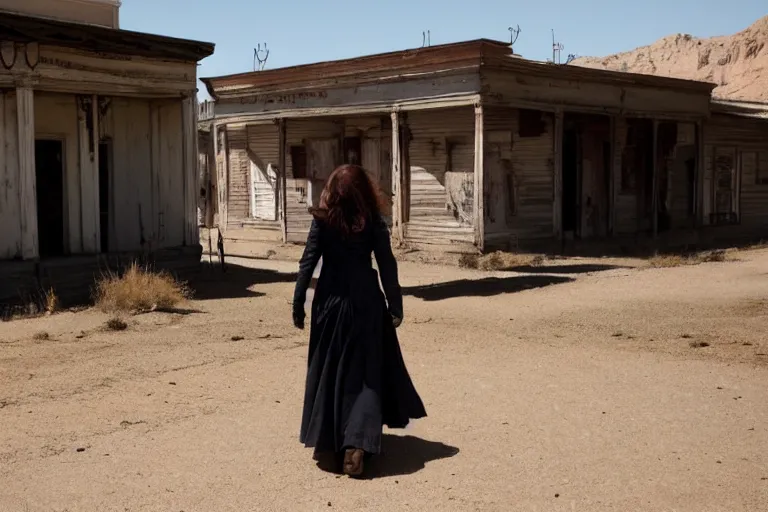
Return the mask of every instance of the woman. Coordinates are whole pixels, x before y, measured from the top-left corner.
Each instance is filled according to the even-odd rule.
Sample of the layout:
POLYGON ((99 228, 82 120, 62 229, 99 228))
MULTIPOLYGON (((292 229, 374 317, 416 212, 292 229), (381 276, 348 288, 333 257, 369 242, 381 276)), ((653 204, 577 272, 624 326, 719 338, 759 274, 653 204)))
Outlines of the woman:
POLYGON ((365 170, 358 166, 344 165, 333 171, 322 193, 319 207, 311 209, 313 220, 300 266, 293 301, 293 321, 300 330, 304 328, 306 292, 318 261, 324 259, 315 292, 312 308, 307 379, 300 440, 307 446, 315 449, 315 456, 329 452, 343 456, 343 472, 351 476, 361 476, 364 456, 380 452, 383 425, 393 428, 404 428, 410 420, 427 416, 423 404, 413 385, 402 358, 395 329, 403 319, 402 297, 397 274, 397 265, 391 249, 388 229, 382 217, 379 197, 365 170), (381 292, 377 273, 372 267, 371 253, 377 261, 385 296, 381 292))

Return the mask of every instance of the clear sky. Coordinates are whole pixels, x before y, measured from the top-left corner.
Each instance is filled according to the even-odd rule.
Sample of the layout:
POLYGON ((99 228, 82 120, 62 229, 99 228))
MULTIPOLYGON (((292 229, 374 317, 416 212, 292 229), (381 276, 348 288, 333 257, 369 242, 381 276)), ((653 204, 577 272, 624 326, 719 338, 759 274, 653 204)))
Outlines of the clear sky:
POLYGON ((253 49, 260 43, 267 43, 270 52, 267 69, 418 47, 422 45, 422 32, 430 29, 432 45, 479 38, 509 40, 508 26, 519 26, 522 30, 514 49, 526 58, 545 60, 552 54, 551 29, 555 30, 556 39, 564 45, 563 58, 571 52, 581 56, 602 56, 648 44, 665 35, 687 33, 701 37, 730 34, 745 28, 757 19, 768 14, 768 0, 464 0, 291 0, 123 0, 120 28, 213 42, 217 52, 202 63, 199 73, 201 77, 251 71, 253 64, 253 49))

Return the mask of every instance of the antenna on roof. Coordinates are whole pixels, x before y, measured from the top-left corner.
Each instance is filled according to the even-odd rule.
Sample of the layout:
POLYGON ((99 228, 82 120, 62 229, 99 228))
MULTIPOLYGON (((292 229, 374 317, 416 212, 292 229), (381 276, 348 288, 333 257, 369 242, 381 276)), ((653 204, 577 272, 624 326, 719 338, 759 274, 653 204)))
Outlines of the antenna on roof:
POLYGON ((563 44, 555 41, 555 36, 554 29, 552 29, 552 49, 553 53, 552 62, 556 64, 560 64, 561 54, 565 47, 563 44))
POLYGON ((571 53, 572 54, 568 54, 565 64, 566 65, 567 65, 574 61, 574 60, 579 57, 575 54, 571 53))
POLYGON ((264 43, 264 47, 263 50, 260 42, 255 49, 254 47, 254 52, 253 71, 260 71, 264 69, 269 56, 269 50, 267 47, 267 43, 264 43))
POLYGON ((431 32, 432 31, 428 30, 426 32, 422 32, 423 39, 422 48, 429 46, 431 46, 431 32))
POLYGON ((510 46, 512 50, 513 55, 514 54, 514 50, 513 46, 516 42, 521 32, 521 28, 520 28, 519 24, 513 29, 512 27, 508 27, 508 29, 510 33, 510 46))

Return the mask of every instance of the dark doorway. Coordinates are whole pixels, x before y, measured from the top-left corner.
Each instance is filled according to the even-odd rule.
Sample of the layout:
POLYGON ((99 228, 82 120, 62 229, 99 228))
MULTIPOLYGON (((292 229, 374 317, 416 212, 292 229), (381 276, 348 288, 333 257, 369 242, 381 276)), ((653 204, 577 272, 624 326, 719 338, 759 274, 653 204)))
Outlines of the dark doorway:
POLYGON ((63 142, 58 140, 35 140, 36 183, 39 253, 41 258, 64 256, 64 199, 63 142))
POLYGON ((562 228, 564 233, 571 233, 576 236, 580 223, 580 207, 578 199, 581 195, 579 184, 580 183, 579 176, 579 152, 578 131, 575 124, 570 124, 564 129, 563 140, 562 181, 562 228))
POLYGON ((103 254, 109 252, 109 226, 110 218, 109 214, 110 194, 110 174, 111 152, 112 146, 111 141, 101 141, 99 145, 99 163, 99 205, 100 227, 100 249, 103 254))

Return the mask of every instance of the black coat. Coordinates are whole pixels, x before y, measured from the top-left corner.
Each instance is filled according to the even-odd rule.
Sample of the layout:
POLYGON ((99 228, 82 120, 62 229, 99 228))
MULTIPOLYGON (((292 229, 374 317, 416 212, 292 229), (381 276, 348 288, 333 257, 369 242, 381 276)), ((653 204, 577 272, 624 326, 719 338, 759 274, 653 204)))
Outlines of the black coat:
POLYGON ((320 451, 340 451, 347 448, 360 448, 370 453, 379 453, 383 425, 393 428, 404 428, 410 420, 427 416, 423 404, 412 383, 402 357, 392 317, 403 318, 403 301, 397 273, 397 264, 391 249, 389 232, 383 219, 368 223, 361 233, 345 237, 317 220, 313 221, 301 261, 294 296, 294 316, 302 317, 306 293, 316 266, 322 256, 323 262, 312 306, 308 367, 301 433, 301 442, 320 451), (376 257, 385 296, 381 291, 377 272, 372 267, 371 253, 376 257))

